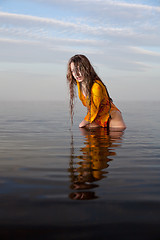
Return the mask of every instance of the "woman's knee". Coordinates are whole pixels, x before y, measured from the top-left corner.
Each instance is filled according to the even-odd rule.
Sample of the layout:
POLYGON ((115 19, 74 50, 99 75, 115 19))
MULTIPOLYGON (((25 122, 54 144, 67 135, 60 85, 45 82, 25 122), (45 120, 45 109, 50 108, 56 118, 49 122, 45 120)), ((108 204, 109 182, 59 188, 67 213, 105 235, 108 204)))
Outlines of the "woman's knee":
POLYGON ((113 128, 119 130, 120 130, 122 131, 126 129, 126 126, 123 119, 122 114, 118 111, 112 111, 111 114, 111 119, 109 125, 109 127, 113 129, 113 128))

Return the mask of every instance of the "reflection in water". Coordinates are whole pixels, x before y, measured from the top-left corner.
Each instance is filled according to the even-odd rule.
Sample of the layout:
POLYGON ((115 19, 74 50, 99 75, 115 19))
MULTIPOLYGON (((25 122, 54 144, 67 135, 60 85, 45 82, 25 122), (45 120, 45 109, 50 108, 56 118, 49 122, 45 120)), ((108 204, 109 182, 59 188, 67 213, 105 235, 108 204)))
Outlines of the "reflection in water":
POLYGON ((107 129, 103 128, 96 129, 92 130, 88 130, 84 128, 79 129, 84 137, 84 147, 80 148, 81 156, 75 156, 74 149, 74 142, 72 137, 71 145, 70 166, 69 170, 70 174, 71 184, 70 188, 74 190, 69 196, 72 199, 82 200, 86 200, 98 198, 93 190, 95 188, 99 186, 95 182, 100 180, 105 177, 108 172, 106 170, 108 167, 113 155, 116 155, 115 148, 120 146, 122 136, 124 132, 112 132, 108 133, 107 129), (79 160, 77 163, 77 159, 79 160))

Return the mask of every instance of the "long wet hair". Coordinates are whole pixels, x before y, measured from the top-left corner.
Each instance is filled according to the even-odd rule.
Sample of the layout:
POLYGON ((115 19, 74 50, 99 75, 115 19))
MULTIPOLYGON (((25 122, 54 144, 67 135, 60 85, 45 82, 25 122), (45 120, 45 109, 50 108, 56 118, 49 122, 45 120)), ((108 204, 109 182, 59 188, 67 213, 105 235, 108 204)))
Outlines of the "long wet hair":
MULTIPOLYGON (((73 119, 74 111, 73 113, 74 105, 74 100, 76 96, 76 87, 77 83, 75 78, 74 78, 72 73, 71 70, 71 63, 74 63, 75 71, 78 77, 80 71, 81 74, 84 79, 83 81, 85 82, 86 88, 86 93, 88 97, 88 98, 91 105, 91 89, 95 81, 98 80, 102 82, 101 80, 95 71, 93 67, 87 57, 79 54, 79 55, 72 56, 68 62, 67 73, 67 81, 69 86, 70 98, 70 108, 71 122, 73 125, 73 119)), ((109 96, 107 89, 106 89, 108 96, 109 96)), ((81 84, 80 82, 80 86, 81 88, 81 84)), ((110 97, 109 98, 110 100, 110 97)))

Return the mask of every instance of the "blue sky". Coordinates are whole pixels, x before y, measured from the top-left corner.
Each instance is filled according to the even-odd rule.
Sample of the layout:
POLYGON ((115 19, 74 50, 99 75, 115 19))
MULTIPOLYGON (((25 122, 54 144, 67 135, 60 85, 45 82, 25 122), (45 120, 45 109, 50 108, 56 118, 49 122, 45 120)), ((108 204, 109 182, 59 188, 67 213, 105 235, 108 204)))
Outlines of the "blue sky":
POLYGON ((107 86, 111 96, 115 101, 124 100, 160 100, 160 93, 159 95, 160 84, 160 1, 142 0, 125 1, 101 0, 24 0, 0 0, 0 71, 1 75, 0 82, 0 101, 19 100, 66 100, 68 95, 68 91, 66 83, 66 70, 67 62, 70 57, 78 53, 85 54, 90 60, 99 75, 107 86))

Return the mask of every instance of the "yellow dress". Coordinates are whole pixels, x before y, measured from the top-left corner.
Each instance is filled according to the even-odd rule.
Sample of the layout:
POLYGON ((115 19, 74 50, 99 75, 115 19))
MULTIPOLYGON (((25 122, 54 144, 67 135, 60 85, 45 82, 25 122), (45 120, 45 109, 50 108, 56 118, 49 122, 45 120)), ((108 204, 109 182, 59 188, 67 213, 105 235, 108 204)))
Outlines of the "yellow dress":
POLYGON ((80 99, 85 107, 87 107, 88 111, 88 112, 85 118, 84 119, 89 122, 91 123, 94 122, 101 126, 102 127, 107 127, 107 124, 110 116, 110 112, 114 110, 116 110, 120 112, 118 108, 111 102, 111 106, 110 104, 108 95, 106 91, 105 87, 101 81, 97 80, 96 80, 93 85, 91 91, 91 104, 89 104, 89 100, 88 97, 85 97, 82 92, 81 89, 80 84, 77 80, 78 92, 78 94, 80 99))

